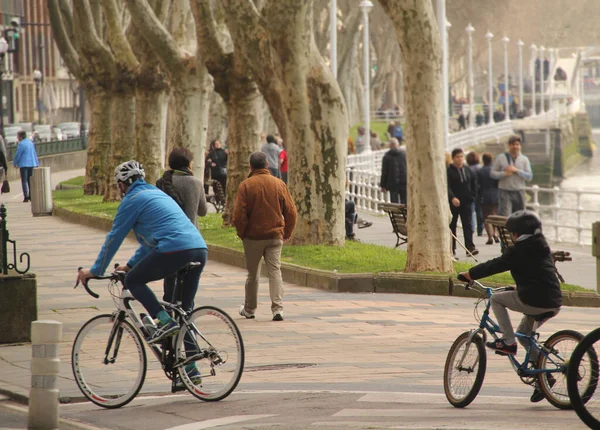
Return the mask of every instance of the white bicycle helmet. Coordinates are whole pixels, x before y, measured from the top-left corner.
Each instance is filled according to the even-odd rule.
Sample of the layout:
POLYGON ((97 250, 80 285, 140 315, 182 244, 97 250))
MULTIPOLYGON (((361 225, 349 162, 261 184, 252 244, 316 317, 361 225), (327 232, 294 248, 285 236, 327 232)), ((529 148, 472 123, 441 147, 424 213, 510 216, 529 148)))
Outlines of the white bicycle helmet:
POLYGON ((116 167, 115 172, 115 182, 123 182, 127 184, 127 185, 131 185, 132 182, 140 177, 143 178, 145 177, 145 172, 141 164, 134 160, 130 160, 130 161, 123 163, 116 167))

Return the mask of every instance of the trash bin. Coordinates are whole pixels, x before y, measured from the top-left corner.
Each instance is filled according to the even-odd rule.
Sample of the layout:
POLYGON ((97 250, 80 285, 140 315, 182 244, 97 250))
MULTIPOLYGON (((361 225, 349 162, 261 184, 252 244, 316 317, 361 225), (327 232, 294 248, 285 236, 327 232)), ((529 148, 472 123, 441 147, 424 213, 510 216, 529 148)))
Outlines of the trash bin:
POLYGON ((41 216, 52 215, 53 205, 51 183, 51 171, 50 167, 39 167, 33 169, 33 175, 31 179, 31 187, 30 191, 31 203, 31 208, 33 216, 41 216))

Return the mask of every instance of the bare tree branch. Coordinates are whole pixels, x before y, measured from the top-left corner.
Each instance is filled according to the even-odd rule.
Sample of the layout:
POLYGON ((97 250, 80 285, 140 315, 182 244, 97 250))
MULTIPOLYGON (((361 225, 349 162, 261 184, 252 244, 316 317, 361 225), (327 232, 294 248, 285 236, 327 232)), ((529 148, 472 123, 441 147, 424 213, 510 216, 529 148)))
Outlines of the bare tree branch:
POLYGON ((103 5, 106 20, 108 41, 116 59, 126 67, 132 69, 139 67, 139 63, 131 48, 131 47, 125 36, 125 32, 124 32, 120 22, 120 16, 117 5, 115 0, 102 0, 102 7, 103 5))
MULTIPOLYGON (((69 24, 68 19, 66 24, 62 16, 58 0, 49 0, 47 4, 49 15, 51 25, 55 42, 56 42, 62 57, 66 64, 69 71, 79 80, 81 79, 81 67, 77 53, 71 42, 72 41, 66 28, 69 24)), ((72 25, 72 15, 69 23, 72 25)))
POLYGON ((182 68, 181 63, 182 55, 176 42, 168 31, 158 18, 146 0, 126 0, 127 6, 135 22, 135 24, 144 35, 147 41, 156 51, 161 53, 160 57, 167 69, 173 74, 177 74, 181 72, 182 68))
POLYGON ((88 0, 74 0, 74 32, 80 43, 82 54, 89 59, 90 64, 97 64, 96 70, 103 70, 107 69, 113 76, 116 74, 116 64, 115 59, 111 51, 101 40, 96 32, 90 5, 88 0))
POLYGON ((210 0, 191 0, 191 5, 196 23, 196 33, 198 41, 198 48, 205 60, 206 65, 213 77, 219 70, 224 68, 225 59, 226 53, 224 48, 221 44, 214 16, 211 9, 210 0))

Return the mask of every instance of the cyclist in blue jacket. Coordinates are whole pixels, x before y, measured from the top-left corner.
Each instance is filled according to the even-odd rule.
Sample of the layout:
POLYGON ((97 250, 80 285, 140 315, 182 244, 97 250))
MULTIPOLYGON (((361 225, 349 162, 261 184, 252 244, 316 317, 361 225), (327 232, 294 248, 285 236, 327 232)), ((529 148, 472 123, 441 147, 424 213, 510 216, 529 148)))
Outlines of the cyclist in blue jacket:
POLYGON ((124 283, 131 293, 147 310, 151 317, 158 319, 157 329, 147 340, 150 345, 176 333, 181 329, 160 304, 147 283, 161 279, 184 268, 189 262, 201 262, 200 266, 190 268, 182 283, 183 292, 182 307, 187 311, 192 311, 200 277, 207 259, 207 246, 201 234, 174 200, 156 187, 145 182, 145 174, 141 165, 135 159, 118 166, 115 171, 115 179, 123 195, 123 199, 117 210, 112 229, 108 234, 94 265, 89 269, 82 269, 79 273, 79 281, 84 282, 92 276, 102 276, 128 233, 132 228, 140 246, 126 265, 116 268, 127 272, 124 283))

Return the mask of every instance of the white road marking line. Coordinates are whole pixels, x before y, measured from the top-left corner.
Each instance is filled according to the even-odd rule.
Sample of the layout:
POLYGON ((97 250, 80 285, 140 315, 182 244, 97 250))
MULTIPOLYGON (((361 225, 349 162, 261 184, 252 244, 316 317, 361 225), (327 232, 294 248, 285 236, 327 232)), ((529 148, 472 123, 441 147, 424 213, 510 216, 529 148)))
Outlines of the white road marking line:
POLYGON ((266 414, 264 415, 245 415, 233 416, 215 419, 207 420, 205 421, 187 424, 182 425, 166 429, 164 430, 199 430, 211 428, 220 426, 258 419, 272 417, 276 415, 270 415, 266 414))

